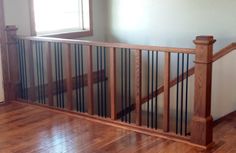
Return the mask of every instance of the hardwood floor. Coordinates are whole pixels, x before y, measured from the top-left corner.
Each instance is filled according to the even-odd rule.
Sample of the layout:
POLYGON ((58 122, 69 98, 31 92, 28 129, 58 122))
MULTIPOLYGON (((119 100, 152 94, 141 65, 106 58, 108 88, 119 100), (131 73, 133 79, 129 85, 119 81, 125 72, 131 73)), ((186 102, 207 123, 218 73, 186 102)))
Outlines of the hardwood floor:
POLYGON ((76 117, 56 112, 30 105, 15 103, 0 105, 0 153, 77 153, 81 152, 86 153, 114 153, 118 152, 123 153, 196 153, 200 152, 205 153, 236 153, 236 113, 232 114, 216 125, 214 129, 214 135, 215 145, 210 149, 206 151, 181 143, 149 136, 126 130, 105 125, 93 122, 80 117, 76 117))

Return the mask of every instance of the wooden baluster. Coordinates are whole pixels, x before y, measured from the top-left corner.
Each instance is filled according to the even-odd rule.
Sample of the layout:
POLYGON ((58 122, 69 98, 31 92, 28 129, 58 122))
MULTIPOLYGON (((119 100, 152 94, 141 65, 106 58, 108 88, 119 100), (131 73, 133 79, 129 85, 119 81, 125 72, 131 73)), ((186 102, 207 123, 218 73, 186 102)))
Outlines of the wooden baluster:
POLYGON ((67 104, 66 108, 69 110, 72 110, 73 108, 73 103, 72 105, 73 99, 73 94, 72 79, 72 69, 71 60, 72 62, 71 55, 71 46, 70 44, 66 44, 65 46, 65 50, 64 52, 66 63, 65 61, 66 67, 66 83, 67 99, 67 104))
POLYGON ((117 119, 116 110, 116 52, 115 48, 110 48, 110 91, 111 107, 111 118, 112 120, 116 120, 117 119))
POLYGON ((34 72, 34 67, 35 63, 34 65, 33 49, 33 42, 31 41, 29 41, 26 52, 28 56, 29 66, 29 71, 30 85, 30 89, 29 91, 31 103, 32 102, 36 101, 36 93, 35 89, 36 89, 35 83, 35 79, 34 75, 35 71, 34 72))
POLYGON ((48 104, 49 106, 53 106, 53 84, 52 69, 52 60, 51 62, 52 58, 51 47, 51 43, 48 43, 47 46, 46 51, 46 55, 47 71, 47 78, 48 82, 47 89, 47 93, 46 93, 48 97, 48 104))
POLYGON ((165 58, 164 75, 164 102, 163 119, 163 131, 165 132, 169 132, 169 124, 170 108, 170 64, 171 54, 168 52, 166 52, 165 54, 165 58))
POLYGON ((206 146, 212 143, 213 139, 213 120, 211 114, 211 98, 212 76, 212 63, 213 49, 213 45, 215 41, 213 37, 214 36, 198 36, 194 42, 196 45, 196 49, 195 70, 195 85, 194 106, 194 114, 192 119, 191 130, 191 140, 193 143, 201 145, 206 146))
POLYGON ((17 66, 18 64, 19 66, 19 59, 18 61, 19 55, 17 51, 16 40, 16 34, 17 28, 14 26, 8 26, 6 27, 7 37, 8 52, 9 62, 9 76, 8 85, 8 89, 7 93, 8 93, 7 101, 16 100, 17 100, 18 93, 19 77, 19 70, 17 66))
POLYGON ((91 115, 95 114, 94 113, 94 104, 93 106, 94 101, 92 100, 94 100, 93 95, 94 97, 93 86, 93 59, 92 50, 92 46, 85 46, 87 54, 87 70, 88 76, 87 74, 88 79, 87 77, 88 85, 88 91, 87 89, 88 95, 87 94, 88 100, 88 113, 91 115))
POLYGON ((142 116, 141 118, 142 112, 142 50, 135 50, 135 103, 136 109, 135 107, 136 113, 136 123, 138 126, 142 125, 142 116))

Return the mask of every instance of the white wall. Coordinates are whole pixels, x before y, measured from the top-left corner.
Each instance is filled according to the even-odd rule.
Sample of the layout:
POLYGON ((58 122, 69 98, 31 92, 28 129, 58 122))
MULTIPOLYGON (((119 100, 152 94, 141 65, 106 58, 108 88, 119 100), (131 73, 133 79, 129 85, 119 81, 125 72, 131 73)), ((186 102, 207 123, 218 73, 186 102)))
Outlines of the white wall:
MULTIPOLYGON (((213 35, 217 40, 215 47, 215 52, 232 42, 236 42, 236 18, 232 15, 236 13, 236 0, 228 0, 224 1, 220 0, 174 0, 114 0, 110 0, 108 3, 108 10, 109 18, 108 22, 109 26, 108 37, 108 41, 114 41, 137 44, 156 45, 178 47, 194 47, 192 40, 198 35, 213 35)), ((213 74, 212 108, 212 112, 214 119, 216 119, 229 113, 236 110, 236 94, 234 93, 236 86, 236 71, 232 71, 235 61, 236 55, 232 53, 214 63, 213 74)), ((193 84, 193 80, 190 78, 190 84, 193 84)), ((177 87, 173 87, 174 90, 177 87)))
POLYGON ((109 22, 110 28, 108 37, 110 41, 116 41, 134 43, 140 43, 150 45, 155 45, 183 47, 193 47, 192 40, 198 35, 213 35, 217 38, 216 51, 224 46, 233 41, 236 41, 236 19, 234 15, 236 12, 235 5, 236 7, 236 0, 225 0, 227 1, 218 0, 167 0, 110 0, 108 5, 109 11, 109 22))
POLYGON ((18 29, 18 34, 23 35, 30 35, 30 17, 29 0, 4 0, 5 24, 8 25, 16 25, 18 29))
POLYGON ((93 9, 93 27, 94 33, 92 37, 90 37, 80 38, 83 39, 89 40, 106 41, 107 39, 107 32, 108 26, 107 22, 108 17, 107 10, 107 1, 110 1, 108 0, 94 0, 92 1, 93 9))
MULTIPOLYGON (((236 111, 236 96, 235 92, 236 84, 236 71, 234 70, 234 66, 236 63, 235 58, 236 60, 236 50, 235 50, 218 60, 213 63, 212 92, 212 115, 214 119, 215 120, 230 113, 234 111, 236 111)), ((190 77, 189 78, 189 89, 188 94, 189 92, 188 103, 189 101, 188 107, 188 111, 190 115, 193 110, 194 92, 194 75, 190 77)), ((175 86, 171 88, 170 93, 170 99, 171 103, 170 107, 171 111, 171 118, 175 118, 175 114, 172 113, 175 112, 176 106, 175 108, 176 96, 176 86, 175 86)), ((162 113, 163 107, 163 94, 162 94, 158 96, 158 98, 160 102, 158 106, 159 108, 159 113, 162 113)), ((146 107, 148 106, 143 105, 143 109, 147 111, 146 107)), ((184 100, 185 102, 185 97, 184 100)))
POLYGON ((234 50, 234 51, 224 57, 213 63, 213 72, 212 93, 212 113, 213 115, 216 119, 227 114, 236 110, 236 96, 235 92, 236 86, 236 69, 235 71, 234 67, 236 64, 236 50, 234 50))

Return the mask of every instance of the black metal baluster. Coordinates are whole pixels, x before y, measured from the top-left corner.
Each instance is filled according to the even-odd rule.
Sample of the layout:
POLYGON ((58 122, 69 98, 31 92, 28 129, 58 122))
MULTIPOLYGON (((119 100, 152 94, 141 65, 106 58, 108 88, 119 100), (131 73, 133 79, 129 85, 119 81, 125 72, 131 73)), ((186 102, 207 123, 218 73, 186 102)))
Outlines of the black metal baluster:
POLYGON ((58 107, 61 108, 61 101, 62 103, 61 94, 61 80, 60 82, 61 78, 61 74, 60 70, 61 72, 60 65, 60 47, 58 42, 57 45, 57 58, 58 72, 58 95, 59 103, 58 101, 59 105, 58 107))
POLYGON ((22 71, 22 66, 21 53, 21 45, 20 40, 18 40, 19 54, 19 61, 20 75, 20 98, 23 98, 23 84, 22 81, 23 83, 22 78, 23 80, 22 71))
POLYGON ((100 83, 99 85, 100 78, 99 67, 100 69, 99 62, 99 47, 96 47, 97 51, 97 77, 98 81, 97 86, 97 95, 98 99, 97 97, 98 103, 98 107, 97 105, 98 112, 98 116, 100 116, 100 83))
POLYGON ((153 117, 154 113, 154 108, 153 110, 154 106, 154 93, 153 95, 154 89, 154 51, 152 51, 151 55, 152 59, 152 63, 151 78, 151 90, 152 94, 151 107, 151 128, 153 128, 154 122, 153 118, 154 116, 153 117))
POLYGON ((44 66, 43 51, 43 44, 44 43, 40 42, 40 49, 41 47, 40 52, 41 56, 40 54, 41 60, 41 67, 42 81, 42 93, 43 103, 46 104, 45 89, 45 85, 44 70, 44 66))
POLYGON ((123 88, 124 90, 123 82, 124 84, 124 80, 123 76, 124 78, 123 73, 123 49, 121 49, 121 106, 122 112, 121 110, 122 114, 121 112, 122 118, 121 116, 121 121, 124 121, 124 110, 125 112, 124 107, 124 93, 123 88))
POLYGON ((82 111, 81 108, 81 91, 80 93, 81 87, 81 78, 80 63, 80 49, 78 43, 76 46, 77 58, 78 62, 77 60, 77 74, 78 72, 77 77, 78 77, 77 82, 78 80, 77 85, 78 85, 77 92, 78 98, 77 102, 78 106, 78 111, 81 112, 82 111))
POLYGON ((64 75, 63 70, 63 58, 62 49, 62 45, 60 42, 60 53, 61 57, 60 55, 61 60, 60 64, 61 62, 61 87, 62 91, 61 89, 62 93, 61 92, 62 95, 62 107, 63 109, 65 105, 64 104, 64 83, 63 78, 64 80, 63 73, 64 75))
POLYGON ((124 99, 124 103, 125 107, 124 105, 125 115, 125 122, 127 122, 127 116, 126 112, 127 104, 127 78, 128 80, 127 75, 127 49, 125 49, 125 66, 124 64, 125 68, 125 73, 124 71, 125 75, 124 73, 125 78, 124 82, 125 80, 125 90, 124 88, 125 92, 124 90, 125 94, 125 98, 124 96, 125 101, 124 99))
POLYGON ((23 49, 22 40, 19 40, 20 46, 20 56, 21 70, 21 76, 22 76, 21 80, 21 84, 22 94, 21 98, 24 99, 25 95, 24 86, 24 76, 23 61, 23 49))
MULTIPOLYGON (((158 95, 157 95, 155 99, 155 127, 157 130, 158 124, 158 95)), ((156 86, 155 84, 156 89, 155 89, 158 94, 158 74, 159 69, 158 65, 159 67, 158 61, 159 63, 158 56, 158 52, 156 52, 156 76, 155 81, 156 79, 156 86)))
POLYGON ((177 57, 177 80, 176 95, 176 134, 178 134, 179 120, 178 122, 179 119, 178 114, 179 114, 178 110, 179 112, 179 60, 180 56, 178 52, 177 57))
POLYGON ((61 65, 61 81, 62 89, 61 87, 62 91, 61 89, 62 93, 62 108, 64 108, 64 82, 63 78, 64 80, 63 74, 64 76, 63 67, 63 54, 62 49, 62 45, 60 42, 60 50, 61 48, 60 52, 60 56, 61 60, 60 58, 61 62, 60 61, 61 65))
POLYGON ((79 111, 78 96, 78 62, 77 55, 78 57, 77 52, 77 45, 74 45, 75 60, 75 89, 76 87, 75 91, 76 105, 76 110, 79 111))
POLYGON ((188 125, 188 82, 189 68, 189 54, 187 54, 187 66, 186 71, 187 69, 186 76, 186 93, 185 97, 186 95, 185 100, 185 104, 186 102, 185 107, 185 137, 187 135, 188 129, 187 130, 188 126, 187 123, 188 125))
MULTIPOLYGON (((129 49, 129 56, 128 54, 129 58, 129 65, 128 63, 129 69, 129 76, 128 74, 129 78, 129 86, 128 90, 129 94, 129 101, 128 99, 129 102, 128 107, 131 108, 131 49, 129 49)), ((129 111, 129 120, 128 118, 130 124, 131 122, 131 110, 127 110, 129 111)))
POLYGON ((28 89, 27 74, 27 66, 26 62, 25 47, 25 42, 26 41, 22 40, 23 48, 23 53, 22 51, 23 57, 22 61, 23 59, 23 66, 24 80, 23 78, 24 82, 24 94, 25 92, 24 98, 27 99, 28 99, 28 89))
POLYGON ((37 86, 38 94, 38 100, 40 104, 41 102, 41 98, 40 83, 40 76, 39 63, 40 65, 39 60, 39 47, 38 42, 35 42, 36 52, 36 62, 37 74, 37 78, 38 88, 37 86))
POLYGON ((25 97, 25 91, 24 88, 25 90, 24 81, 25 76, 24 73, 24 68, 23 57, 24 59, 23 54, 23 45, 22 41, 24 40, 20 40, 21 46, 21 56, 22 70, 22 89, 23 93, 22 91, 23 94, 22 99, 26 98, 25 97))
POLYGON ((42 60, 43 66, 42 64, 43 76, 43 90, 44 100, 44 104, 46 104, 46 97, 45 84, 45 79, 44 66, 44 58, 43 54, 44 56, 43 49, 43 42, 42 44, 42 60))
POLYGON ((58 93, 59 95, 58 89, 59 91, 58 77, 59 77, 58 74, 58 63, 57 65, 58 61, 58 52, 57 43, 54 43, 54 47, 55 59, 55 70, 56 84, 56 98, 57 102, 56 100, 57 107, 59 107, 59 98, 58 93))
POLYGON ((62 86, 62 80, 61 82, 62 75, 60 74, 62 74, 61 70, 62 72, 61 65, 61 61, 62 63, 61 58, 61 50, 60 43, 58 43, 58 66, 59 70, 58 68, 59 72, 59 96, 60 102, 59 103, 59 107, 62 108, 62 101, 63 103, 62 95, 63 90, 62 92, 63 89, 62 88, 63 84, 62 86))
POLYGON ((147 111, 147 127, 149 127, 150 122, 149 117, 150 119, 150 111, 149 113, 150 107, 150 103, 149 105, 150 99, 150 95, 149 97, 150 89, 150 51, 148 51, 148 88, 147 92, 148 96, 147 111))
POLYGON ((105 111, 105 117, 107 117, 107 92, 106 94, 107 90, 106 75, 106 49, 104 46, 104 76, 103 81, 104 79, 104 87, 105 87, 104 91, 105 89, 104 94, 104 105, 105 109, 104 107, 105 111))
POLYGON ((61 78, 61 68, 60 53, 60 45, 61 44, 57 43, 58 49, 58 77, 59 81, 58 79, 59 87, 59 95, 58 93, 59 99, 59 105, 60 109, 62 106, 62 95, 61 97, 62 92, 61 89, 62 91, 61 78))
POLYGON ((103 59, 102 54, 103 56, 102 51, 103 53, 102 47, 100 47, 100 72, 99 79, 100 81, 99 82, 101 85, 101 116, 103 117, 104 116, 104 112, 103 107, 104 109, 104 104, 103 95, 104 97, 103 92, 103 85, 102 80, 103 82, 102 77, 103 73, 102 75, 103 69, 103 59))
POLYGON ((20 79, 20 96, 19 94, 20 98, 24 99, 23 98, 24 96, 22 95, 24 95, 23 91, 24 93, 23 88, 23 75, 22 70, 23 72, 22 67, 22 51, 21 44, 20 40, 17 40, 17 46, 19 54, 19 65, 20 73, 19 71, 20 79))
POLYGON ((181 117, 180 132, 182 136, 183 133, 183 105, 184 91, 184 53, 182 53, 182 75, 181 90, 181 117))
POLYGON ((38 75, 38 81, 39 85, 38 83, 39 91, 39 96, 40 94, 39 98, 40 96, 39 101, 42 105, 43 102, 42 97, 42 93, 41 88, 42 90, 41 85, 41 81, 42 83, 41 78, 41 70, 40 63, 41 65, 40 54, 40 42, 37 42, 37 61, 38 65, 37 63, 38 69, 37 67, 38 75))
POLYGON ((83 47, 84 46, 80 45, 81 58, 81 62, 82 76, 82 81, 81 86, 82 84, 81 88, 82 86, 82 111, 85 112, 85 103, 84 92, 85 94, 84 89, 84 66, 83 62, 84 64, 83 60, 84 62, 83 57, 83 47))
POLYGON ((82 100, 81 99, 82 95, 81 97, 82 83, 81 68, 81 59, 80 54, 81 50, 80 49, 80 45, 77 45, 78 57, 78 63, 79 61, 78 65, 79 79, 79 90, 78 88, 79 94, 78 92, 79 96, 79 111, 82 112, 82 100))
POLYGON ((40 89, 40 96, 41 104, 45 103, 43 101, 43 86, 42 81, 43 83, 42 78, 42 68, 41 57, 42 59, 41 54, 41 42, 38 42, 38 58, 39 66, 38 64, 39 68, 39 75, 40 89))

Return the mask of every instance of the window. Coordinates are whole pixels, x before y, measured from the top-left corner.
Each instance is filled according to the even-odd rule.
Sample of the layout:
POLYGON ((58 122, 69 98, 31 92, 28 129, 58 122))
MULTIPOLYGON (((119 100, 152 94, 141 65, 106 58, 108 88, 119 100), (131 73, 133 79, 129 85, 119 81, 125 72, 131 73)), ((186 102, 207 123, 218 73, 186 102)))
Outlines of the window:
POLYGON ((35 29, 34 30, 37 35, 55 35, 65 33, 69 34, 67 33, 86 32, 91 31, 90 10, 90 0, 33 0, 34 27, 35 29))

